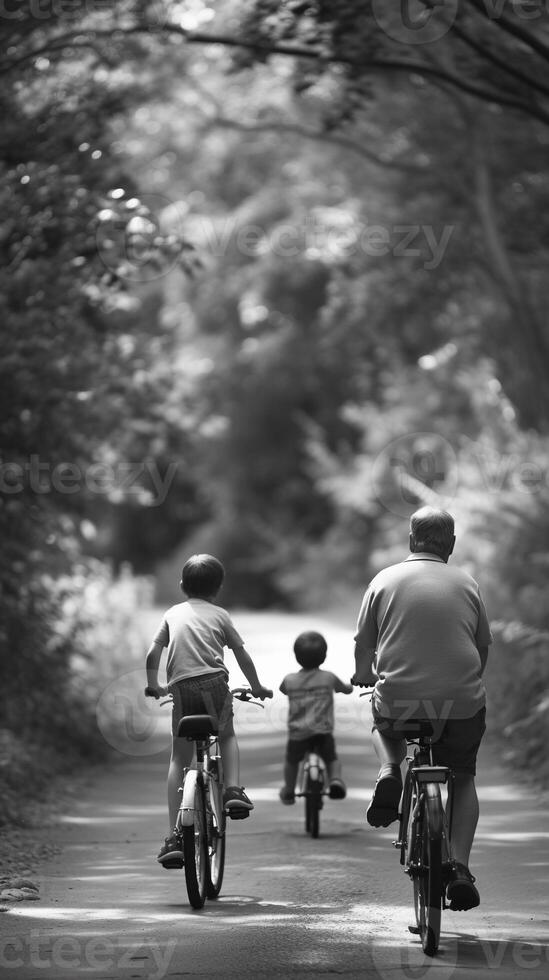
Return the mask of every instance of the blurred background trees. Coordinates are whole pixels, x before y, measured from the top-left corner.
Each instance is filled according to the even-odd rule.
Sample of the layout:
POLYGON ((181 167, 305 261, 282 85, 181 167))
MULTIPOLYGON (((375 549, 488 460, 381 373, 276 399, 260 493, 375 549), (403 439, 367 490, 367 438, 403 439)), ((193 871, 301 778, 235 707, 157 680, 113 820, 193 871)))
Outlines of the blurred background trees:
POLYGON ((480 579, 495 625, 497 648, 490 670, 500 732, 524 721, 524 694, 531 703, 531 731, 546 733, 548 715, 539 691, 546 676, 548 525, 549 338, 547 328, 549 86, 543 81, 549 50, 547 14, 531 19, 478 2, 408 5, 408 24, 388 4, 217 0, 126 2, 43 7, 23 2, 2 17, 2 238, 1 340, 3 605, 1 706, 7 730, 28 736, 23 718, 60 716, 72 704, 87 745, 89 701, 70 665, 90 654, 99 594, 115 593, 123 576, 122 599, 109 608, 113 642, 98 628, 95 655, 105 671, 111 644, 121 643, 145 588, 139 576, 153 576, 156 602, 176 602, 180 562, 193 550, 213 550, 231 569, 223 601, 248 607, 331 608, 352 627, 361 591, 373 571, 405 553, 408 514, 424 501, 440 501, 456 514, 458 537, 456 558, 480 579))

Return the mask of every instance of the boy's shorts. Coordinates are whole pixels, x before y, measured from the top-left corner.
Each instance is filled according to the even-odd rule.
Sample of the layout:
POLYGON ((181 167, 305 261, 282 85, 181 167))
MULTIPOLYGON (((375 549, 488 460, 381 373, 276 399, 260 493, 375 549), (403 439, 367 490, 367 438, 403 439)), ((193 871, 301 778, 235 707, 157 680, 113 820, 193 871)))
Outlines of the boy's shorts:
POLYGON ((177 736, 179 721, 185 715, 208 714, 216 721, 220 736, 232 732, 233 702, 225 673, 218 672, 214 674, 210 673, 181 680, 170 686, 170 692, 173 697, 172 720, 172 735, 177 736))
POLYGON ((476 761, 479 747, 486 728, 485 720, 486 708, 482 708, 474 716, 464 719, 449 719, 433 722, 428 719, 390 719, 379 714, 372 705, 373 722, 372 731, 376 730, 387 738, 399 741, 403 738, 410 740, 417 738, 420 734, 433 735, 435 739, 433 746, 433 760, 435 764, 447 766, 456 772, 476 775, 476 761))
POLYGON ((286 752, 286 761, 293 764, 301 762, 309 750, 316 751, 327 765, 337 759, 334 737, 331 733, 326 733, 309 736, 303 739, 289 739, 287 743, 286 752))

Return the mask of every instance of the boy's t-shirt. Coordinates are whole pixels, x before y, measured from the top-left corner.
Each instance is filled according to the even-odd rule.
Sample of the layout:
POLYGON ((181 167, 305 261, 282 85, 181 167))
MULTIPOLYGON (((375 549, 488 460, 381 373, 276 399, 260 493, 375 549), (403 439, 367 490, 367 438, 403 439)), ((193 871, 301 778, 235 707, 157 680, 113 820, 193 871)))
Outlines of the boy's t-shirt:
POLYGON ((228 670, 224 662, 224 646, 234 649, 244 645, 244 642, 236 630, 228 612, 223 608, 203 599, 191 598, 185 601, 177 604, 167 610, 152 641, 168 648, 167 669, 167 684, 171 685, 181 680, 202 675, 224 672, 228 675, 228 670))
POLYGON ((347 686, 332 672, 320 668, 308 669, 303 668, 297 672, 286 675, 280 686, 280 691, 288 696, 289 700, 288 731, 291 739, 303 739, 313 735, 327 734, 333 732, 334 726, 333 691, 347 693, 347 686))

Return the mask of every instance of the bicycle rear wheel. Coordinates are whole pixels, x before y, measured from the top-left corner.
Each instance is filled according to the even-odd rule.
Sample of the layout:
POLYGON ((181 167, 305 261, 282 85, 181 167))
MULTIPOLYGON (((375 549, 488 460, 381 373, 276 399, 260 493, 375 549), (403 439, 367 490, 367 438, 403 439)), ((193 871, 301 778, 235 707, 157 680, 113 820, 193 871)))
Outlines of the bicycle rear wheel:
POLYGON ((224 871, 226 842, 226 816, 221 806, 221 814, 219 826, 215 817, 213 810, 210 805, 208 812, 208 844, 209 878, 207 888, 207 898, 212 899, 217 898, 221 889, 224 871))
POLYGON ((443 887, 442 859, 442 803, 438 786, 427 784, 422 795, 418 817, 412 827, 410 854, 413 865, 414 903, 417 926, 425 954, 431 956, 435 954, 439 946, 443 887))
POLYGON ((185 877, 188 896, 192 907, 198 909, 203 907, 206 898, 209 873, 205 791, 200 773, 196 783, 194 803, 194 819, 193 824, 182 828, 185 877))
POLYGON ((319 816, 322 805, 322 789, 321 784, 317 781, 307 780, 305 791, 305 820, 306 832, 310 834, 312 838, 318 838, 319 834, 319 816))

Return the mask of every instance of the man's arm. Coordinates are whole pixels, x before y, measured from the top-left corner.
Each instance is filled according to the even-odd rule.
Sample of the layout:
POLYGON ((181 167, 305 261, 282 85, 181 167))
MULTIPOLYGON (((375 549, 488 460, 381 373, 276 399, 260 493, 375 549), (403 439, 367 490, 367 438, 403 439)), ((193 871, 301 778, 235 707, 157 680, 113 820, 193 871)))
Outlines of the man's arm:
POLYGON ((233 649, 234 656, 242 672, 250 685, 252 696, 261 699, 269 698, 273 696, 273 691, 265 687, 260 683, 255 666, 250 656, 243 646, 238 646, 233 649))
POLYGON ((165 696, 168 692, 168 688, 158 684, 158 672, 163 649, 163 645, 158 642, 153 641, 147 653, 146 659, 147 687, 151 692, 156 692, 156 697, 165 696))
POLYGON ((486 667, 489 649, 487 645, 485 646, 480 646, 477 648, 478 650, 481 663, 481 668, 480 675, 483 675, 486 667))
POLYGON ((355 638, 355 672, 350 682, 356 686, 374 686, 378 678, 373 669, 373 664, 377 646, 378 637, 375 586, 371 583, 366 592, 359 613, 355 638))
POLYGON ((378 679, 373 667, 375 653, 375 649, 361 647, 358 641, 355 644, 355 673, 351 679, 351 683, 356 686, 373 687, 378 679))

